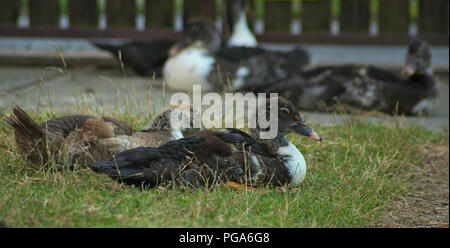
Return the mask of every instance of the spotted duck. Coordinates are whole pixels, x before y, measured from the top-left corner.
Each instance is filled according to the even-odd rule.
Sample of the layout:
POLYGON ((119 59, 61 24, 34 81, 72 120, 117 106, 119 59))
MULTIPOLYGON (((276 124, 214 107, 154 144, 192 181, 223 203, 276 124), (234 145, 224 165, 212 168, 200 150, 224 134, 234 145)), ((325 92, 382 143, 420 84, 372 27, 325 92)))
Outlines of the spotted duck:
POLYGON ((403 114, 416 115, 421 113, 426 114, 432 112, 433 106, 438 93, 438 81, 432 76, 431 61, 431 50, 429 45, 421 39, 414 39, 409 42, 405 66, 400 76, 389 71, 372 66, 349 65, 333 66, 323 66, 298 73, 294 76, 276 82, 241 88, 242 91, 250 90, 254 92, 276 92, 290 100, 303 110, 332 111, 343 108, 345 112, 354 113, 372 111, 390 114, 403 114))

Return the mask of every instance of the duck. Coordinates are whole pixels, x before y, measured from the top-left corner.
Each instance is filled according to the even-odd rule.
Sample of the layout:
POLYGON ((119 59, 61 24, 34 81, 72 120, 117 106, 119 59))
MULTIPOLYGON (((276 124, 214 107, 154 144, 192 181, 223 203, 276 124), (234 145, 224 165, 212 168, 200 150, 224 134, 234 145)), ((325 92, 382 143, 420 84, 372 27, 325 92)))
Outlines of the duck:
POLYGON ((350 64, 334 66, 322 66, 303 71, 275 83, 267 83, 239 89, 245 91, 268 93, 278 93, 293 102, 302 110, 321 111, 331 111, 342 110, 346 112, 355 114, 360 113, 374 114, 378 113, 416 115, 432 113, 439 90, 439 83, 433 75, 431 65, 431 48, 427 42, 419 38, 414 38, 408 44, 405 67, 401 71, 400 75, 374 66, 367 66, 350 64))
MULTIPOLYGON (((154 187, 175 182, 182 184, 193 183, 196 179, 196 177, 191 178, 191 174, 198 172, 198 168, 202 166, 205 161, 218 156, 227 156, 231 154, 231 147, 223 140, 223 136, 231 137, 232 141, 235 137, 231 134, 214 132, 210 130, 202 130, 190 136, 177 140, 168 142, 159 147, 139 147, 122 152, 116 155, 113 159, 104 161, 98 161, 88 166, 94 171, 105 174, 116 180, 130 185, 154 187)), ((235 142, 241 142, 237 138, 235 142)))
MULTIPOLYGON (((153 118, 148 127, 141 130, 136 130, 128 123, 107 116, 99 117, 88 115, 71 115, 53 118, 38 124, 22 109, 18 106, 12 106, 12 115, 4 117, 4 121, 14 128, 15 141, 22 156, 25 160, 38 167, 46 167, 50 161, 56 161, 60 163, 69 162, 70 166, 77 164, 88 164, 98 160, 110 159, 115 154, 128 149, 140 146, 158 146, 169 141, 183 138, 184 128, 171 128, 171 118, 174 109, 178 108, 182 110, 191 107, 186 105, 174 105, 167 108, 153 118)), ((189 134, 193 129, 185 131, 189 134)), ((190 120, 186 118, 182 120, 190 120)))
POLYGON ((296 51, 289 53, 267 51, 259 48, 231 47, 225 48, 221 47, 221 39, 219 34, 210 21, 204 20, 193 19, 186 25, 186 38, 177 43, 170 49, 169 54, 171 54, 165 63, 163 69, 163 78, 168 88, 177 91, 183 91, 192 92, 192 84, 199 84, 204 91, 230 91, 248 85, 255 85, 262 82, 274 82, 290 75, 301 68, 304 64, 297 58, 302 51, 296 51))
POLYGON ((137 74, 141 76, 150 76, 161 77, 161 73, 162 67, 169 56, 168 51, 174 45, 176 41, 170 39, 140 40, 126 40, 118 42, 109 40, 94 39, 89 41, 99 49, 104 50, 110 53, 115 57, 120 60, 119 63, 123 63, 125 69, 132 69, 137 74))
POLYGON ((232 47, 258 47, 258 42, 255 36, 251 31, 248 26, 246 14, 247 14, 249 8, 248 1, 244 0, 233 0, 227 2, 227 11, 228 17, 232 24, 232 32, 227 42, 227 46, 232 47))
MULTIPOLYGON (((272 186, 282 187, 286 186, 293 187, 297 186, 302 183, 306 175, 307 166, 303 155, 298 148, 285 137, 291 133, 297 135, 305 136, 316 141, 322 141, 322 137, 314 131, 308 126, 300 113, 298 108, 292 103, 283 97, 278 97, 278 120, 277 133, 276 137, 270 139, 262 138, 261 132, 267 131, 258 125, 248 133, 235 129, 229 129, 230 133, 238 134, 245 142, 246 146, 240 146, 233 155, 224 159, 227 164, 227 170, 225 174, 227 181, 237 183, 237 185, 246 185, 251 187, 272 186), (242 162, 242 157, 249 158, 247 162, 242 162), (236 163, 236 158, 241 159, 241 162, 236 163), (246 170, 249 175, 244 175, 246 170)), ((260 108, 267 107, 266 113, 270 112, 268 102, 266 106, 259 106, 260 108)))
MULTIPOLYGON (((175 90, 180 90, 188 92, 192 91, 192 84, 200 84, 203 90, 210 91, 214 89, 222 89, 226 84, 223 78, 219 76, 218 69, 221 68, 225 74, 234 74, 228 76, 235 77, 234 73, 238 69, 236 65, 228 62, 214 55, 220 48, 222 40, 210 21, 193 19, 186 26, 187 32, 187 37, 176 44, 169 51, 170 56, 166 61, 163 68, 163 78, 168 88, 175 90)), ((243 71, 240 76, 243 79, 247 72, 243 71)))
MULTIPOLYGON (((249 134, 239 130, 232 129, 226 132, 222 131, 202 130, 189 137, 169 142, 157 148, 151 147, 140 147, 125 151, 116 155, 113 159, 94 163, 89 167, 94 171, 106 174, 116 180, 132 185, 153 187, 173 183, 198 187, 210 186, 219 183, 230 183, 231 187, 238 185, 248 185, 252 187, 263 186, 297 186, 304 180, 306 172, 306 163, 303 156, 296 146, 289 142, 285 137, 289 133, 300 134, 316 140, 323 140, 320 136, 306 125, 297 108, 284 98, 278 98, 278 117, 276 137, 271 139, 262 139, 260 135, 264 128, 258 126, 249 134), (252 154, 253 149, 258 152, 252 154)), ((269 104, 259 106, 268 109, 269 104)))

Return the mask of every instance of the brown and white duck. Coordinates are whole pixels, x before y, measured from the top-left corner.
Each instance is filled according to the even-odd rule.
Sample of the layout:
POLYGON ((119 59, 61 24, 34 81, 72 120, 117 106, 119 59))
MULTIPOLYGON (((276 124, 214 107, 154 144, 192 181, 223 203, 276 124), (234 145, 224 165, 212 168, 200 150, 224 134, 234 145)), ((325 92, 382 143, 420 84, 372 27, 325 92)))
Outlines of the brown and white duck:
MULTIPOLYGON (((85 164, 100 160, 109 159, 115 154, 124 150, 140 146, 158 146, 168 141, 178 139, 183 137, 182 129, 172 129, 170 125, 170 116, 174 107, 170 107, 153 118, 148 128, 136 131, 130 124, 110 117, 98 117, 86 115, 73 115, 54 118, 39 124, 34 121, 27 113, 18 106, 13 106, 11 115, 4 118, 5 122, 13 127, 17 146, 24 159, 38 166, 46 166, 51 159, 58 162, 79 163, 85 164)), ((181 108, 185 108, 189 106, 176 106, 181 108)))
MULTIPOLYGON (((275 139, 262 140, 259 135, 264 129, 258 127, 249 135, 239 131, 221 132, 215 132, 207 130, 201 131, 189 137, 167 143, 157 148, 141 147, 122 152, 117 155, 111 160, 97 162, 89 166, 95 171, 107 174, 113 178, 129 184, 154 186, 174 182, 197 186, 211 185, 217 182, 230 182, 255 186, 267 185, 271 186, 298 185, 303 181, 306 171, 306 163, 304 157, 296 147, 284 137, 289 133, 301 134, 320 141, 321 137, 307 126, 294 105, 283 98, 279 98, 278 105, 277 134, 275 139), (254 148, 257 153, 237 149, 230 144, 243 144, 250 149, 254 148)), ((267 108, 269 104, 261 107, 267 108)))
POLYGON ((221 40, 220 36, 211 23, 204 20, 194 20, 189 23, 186 28, 186 38, 175 45, 169 52, 170 56, 167 60, 163 68, 163 75, 166 85, 173 90, 192 92, 192 84, 201 84, 203 91, 214 91, 231 90, 242 87, 246 85, 253 85, 263 82, 274 82, 288 76, 303 67, 304 64, 299 61, 297 52, 288 53, 268 51, 259 48, 237 47, 221 47, 221 40))
POLYGON ((241 90, 250 90, 256 92, 275 92, 285 97, 304 110, 333 111, 340 105, 348 112, 356 113, 361 110, 382 112, 390 114, 407 114, 416 115, 420 113, 428 113, 432 111, 434 101, 438 94, 438 81, 432 76, 431 61, 431 48, 424 40, 414 39, 409 42, 406 60, 406 65, 402 71, 402 77, 392 72, 371 66, 352 65, 330 66, 324 66, 301 72, 275 83, 266 83, 253 87, 241 88, 241 90))

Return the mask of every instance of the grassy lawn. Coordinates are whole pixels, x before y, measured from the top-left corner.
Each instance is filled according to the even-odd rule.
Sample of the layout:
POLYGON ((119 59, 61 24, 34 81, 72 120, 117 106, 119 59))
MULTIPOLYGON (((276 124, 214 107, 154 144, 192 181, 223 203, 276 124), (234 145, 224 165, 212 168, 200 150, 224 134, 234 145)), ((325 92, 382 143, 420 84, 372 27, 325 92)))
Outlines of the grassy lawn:
MULTIPOLYGON (((400 118, 391 126, 369 123, 363 120, 347 120, 344 125, 310 126, 325 139, 320 143, 301 137, 288 136, 289 140, 300 148, 307 162, 307 176, 301 186, 284 191, 274 188, 261 189, 253 192, 232 190, 223 186, 217 186, 207 189, 155 188, 144 190, 117 183, 104 175, 94 173, 86 168, 58 171, 35 170, 27 166, 20 156, 14 142, 12 129, 0 120, 0 220, 10 227, 361 227, 374 226, 385 219, 395 199, 407 194, 412 185, 408 182, 412 168, 419 168, 425 164, 423 145, 448 144, 448 132, 430 132, 421 127, 403 126, 400 118)), ((131 123, 139 129, 151 118, 135 111, 123 116, 118 113, 109 115, 131 123)), ((40 121, 65 114, 50 112, 31 112, 33 118, 40 121)), ((86 113, 94 114, 99 113, 88 109, 77 109, 86 113)), ((1 117, 10 112, 2 112, 1 117)))

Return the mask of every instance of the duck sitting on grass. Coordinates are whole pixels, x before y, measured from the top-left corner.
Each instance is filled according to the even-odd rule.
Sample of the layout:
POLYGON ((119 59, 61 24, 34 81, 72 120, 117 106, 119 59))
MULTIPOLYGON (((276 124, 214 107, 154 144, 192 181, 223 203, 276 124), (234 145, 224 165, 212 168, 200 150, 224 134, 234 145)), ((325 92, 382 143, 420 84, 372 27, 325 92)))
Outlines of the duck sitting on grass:
MULTIPOLYGON (((208 130, 201 131, 189 137, 167 143, 157 148, 151 147, 140 147, 125 151, 116 155, 114 159, 97 162, 89 166, 95 171, 106 174, 119 181, 135 185, 157 186, 175 182, 184 185, 191 185, 197 187, 213 185, 218 182, 224 182, 232 187, 249 186, 282 186, 286 185, 293 186, 299 185, 304 179, 306 172, 306 162, 300 151, 284 137, 289 133, 300 134, 316 140, 321 140, 320 136, 307 126, 294 105, 283 98, 278 98, 278 116, 276 137, 272 139, 261 139, 259 135, 265 129, 258 126, 248 135, 240 131, 220 132, 215 132, 208 130), (231 144, 239 144, 248 149, 237 149, 231 144), (252 153, 253 149, 258 152, 252 153)), ((269 109, 269 104, 260 107, 269 109)))
POLYGON ((172 140, 183 138, 183 132, 189 132, 194 130, 185 130, 181 128, 175 129, 171 128, 170 118, 174 107, 188 108, 192 111, 191 106, 172 106, 166 109, 154 117, 147 128, 140 130, 135 130, 132 126, 125 122, 109 117, 98 117, 87 115, 72 115, 54 118, 50 119, 39 124, 34 121, 25 111, 18 106, 12 107, 12 115, 4 117, 4 121, 14 128, 15 141, 23 158, 38 167, 46 167, 50 161, 56 161, 60 163, 68 162, 70 166, 76 163, 83 164, 88 164, 99 160, 110 159, 113 155, 125 150, 140 146, 158 146, 172 140))

